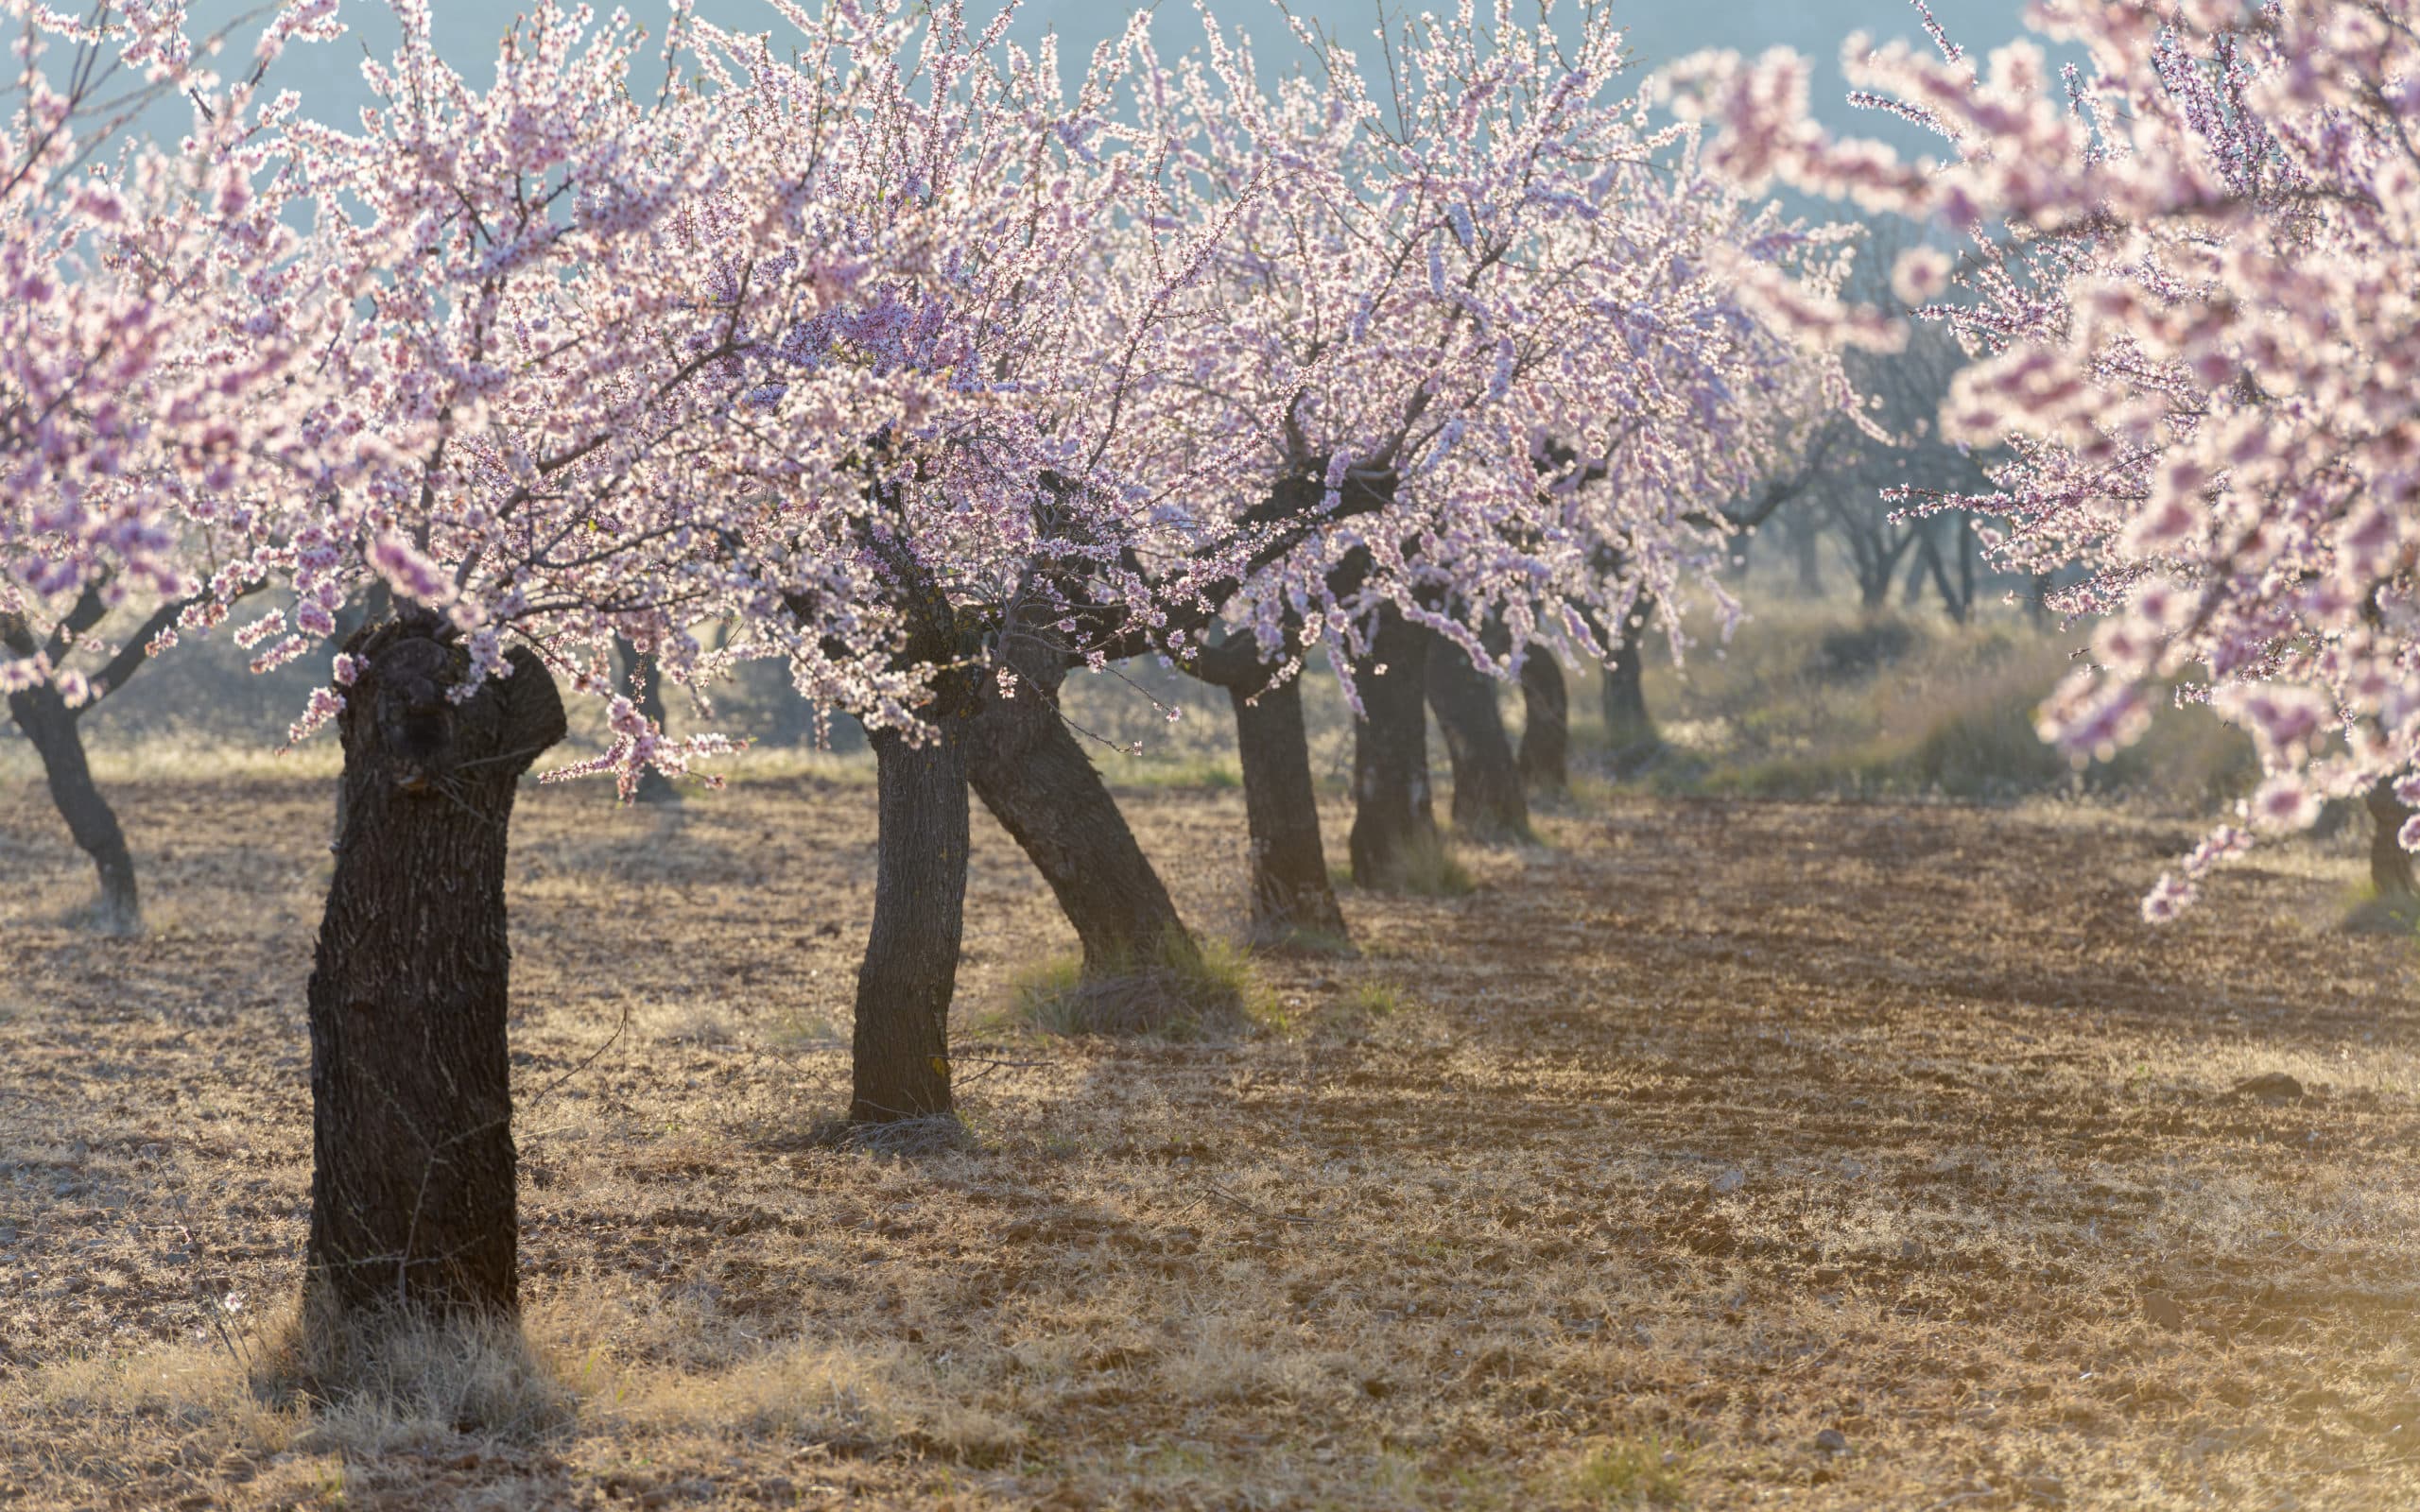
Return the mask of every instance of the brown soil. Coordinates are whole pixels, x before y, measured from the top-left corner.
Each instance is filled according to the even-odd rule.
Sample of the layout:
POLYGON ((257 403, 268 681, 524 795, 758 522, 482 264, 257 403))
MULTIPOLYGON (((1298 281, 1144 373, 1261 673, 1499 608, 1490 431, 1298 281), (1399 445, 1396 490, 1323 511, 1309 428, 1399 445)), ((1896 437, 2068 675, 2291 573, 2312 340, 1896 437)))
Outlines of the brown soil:
MULTIPOLYGON (((531 792, 517 820, 512 895, 528 1336, 542 1370, 486 1356, 440 1362, 384 1398, 314 1406, 277 1391, 272 1361, 297 1283, 310 1159, 302 989, 326 867, 327 782, 248 778, 124 786, 154 933, 122 943, 74 927, 89 879, 33 783, 0 799, 0 1506, 2419 1506, 2420 1041, 2409 940, 2340 930, 2348 864, 2281 853, 2228 876, 2186 923, 2153 932, 2135 913, 2140 888, 2190 834, 2100 813, 1633 800, 1541 817, 1548 848, 1465 852, 1479 889, 1452 901, 1346 894, 1364 959, 1261 964, 1285 1021, 1234 1043, 1177 1045, 1049 1039, 999 1021, 1014 973, 1073 945, 1043 889, 988 818, 979 825, 958 1038, 973 1148, 908 1158, 818 1148, 804 1134, 846 1102, 845 1024, 872 884, 871 791, 840 781, 755 781, 661 819, 588 786, 531 792), (2300 1098, 2234 1091, 2267 1072, 2293 1076, 2300 1098)), ((1235 928, 1243 821, 1233 793, 1133 793, 1129 811, 1197 924, 1235 928)))

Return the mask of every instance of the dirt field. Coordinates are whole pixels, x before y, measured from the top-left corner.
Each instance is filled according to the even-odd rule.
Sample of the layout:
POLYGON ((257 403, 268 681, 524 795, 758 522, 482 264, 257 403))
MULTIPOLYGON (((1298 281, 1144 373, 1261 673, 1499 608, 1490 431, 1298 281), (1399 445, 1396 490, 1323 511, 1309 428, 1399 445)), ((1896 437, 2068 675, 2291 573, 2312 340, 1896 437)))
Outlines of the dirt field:
MULTIPOLYGON (((975 1149, 909 1160, 813 1148, 803 1133, 846 1101, 845 1026, 873 876, 871 792, 848 779, 753 782, 660 819, 589 785, 530 792, 518 820, 512 885, 530 1371, 505 1350, 435 1361, 414 1392, 319 1413, 247 1386, 296 1292, 310 1160, 302 989, 327 864, 325 782, 251 778, 122 787, 155 933, 111 944, 67 927, 90 880, 33 783, 0 799, 0 1504, 13 1508, 882 1505, 929 1507, 2409 1507, 2420 1505, 2420 1029, 2410 941, 2341 933, 2352 868, 2287 854, 2230 875, 2186 924, 2152 933, 2134 904, 2187 831, 2094 814, 1618 799, 1544 819, 1545 848, 1469 853, 1479 890, 1453 901, 1346 895, 1363 960, 1264 964, 1286 1022, 1241 1043, 1182 1046, 1050 1040, 998 1023, 1012 973, 1073 944, 1032 875, 980 810, 958 1035, 975 1149), (2270 1102, 2231 1089, 2275 1071, 2309 1095, 2270 1102)), ((1233 792, 1141 792, 1128 807, 1198 926, 1232 929, 1242 806, 1233 792)))

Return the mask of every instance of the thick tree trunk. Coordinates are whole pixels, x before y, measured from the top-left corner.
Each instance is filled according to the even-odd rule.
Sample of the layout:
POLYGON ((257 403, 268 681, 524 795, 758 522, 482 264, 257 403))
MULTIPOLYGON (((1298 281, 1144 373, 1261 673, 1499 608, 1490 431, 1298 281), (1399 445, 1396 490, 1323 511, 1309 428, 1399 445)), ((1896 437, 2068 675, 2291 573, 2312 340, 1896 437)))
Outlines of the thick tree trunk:
POLYGON ((2420 885, 2416 885, 2412 853, 2403 848, 2399 835, 2402 828, 2414 812, 2394 795, 2393 779, 2385 779, 2373 785, 2365 795, 2365 804, 2374 821, 2370 858, 2370 873, 2376 894, 2382 899, 2408 899, 2420 894, 2420 885))
POLYGON ((1526 797, 1512 746, 1503 726, 1498 707, 1496 680, 1478 670, 1463 648, 1429 631, 1426 658, 1426 693, 1445 741, 1454 787, 1451 812, 1457 831, 1485 841, 1525 836, 1530 833, 1526 797))
POLYGON ((1441 844, 1434 818, 1426 746, 1426 633, 1390 606, 1380 609, 1367 654, 1358 659, 1353 672, 1364 712, 1355 724, 1355 790, 1357 810, 1348 844, 1355 883, 1367 888, 1395 885, 1409 858, 1441 844))
POLYGON ((1064 673, 1059 654, 1043 643, 1009 642, 1019 679, 1011 696, 986 679, 967 740, 967 772, 976 792, 1045 877, 1082 944, 1086 975, 1116 975, 1188 959, 1197 953, 1193 937, 1098 771, 1058 713, 1058 694, 1064 673))
POLYGON ((519 776, 566 731, 561 697, 542 661, 525 648, 509 653, 514 672, 458 705, 446 696, 469 665, 450 627, 422 612, 356 634, 347 645, 364 664, 342 714, 344 820, 308 991, 315 1154, 308 1261, 319 1297, 341 1317, 390 1310, 510 1315, 518 1311, 516 1184, 506 1025, 510 954, 504 896, 509 825, 519 776))
POLYGON ((1516 758, 1521 778, 1532 795, 1559 795, 1568 790, 1569 695, 1561 666, 1551 652, 1534 644, 1524 662, 1520 683, 1526 721, 1516 758))
POLYGON ((93 781, 81 738, 77 710, 70 709, 56 688, 46 683, 9 694, 9 715, 30 741, 43 763, 49 793, 74 841, 94 861, 101 892, 95 918, 105 933, 126 935, 140 932, 141 919, 136 874, 124 833, 113 811, 93 781))
MULTIPOLYGON (((667 713, 661 693, 660 677, 654 656, 643 653, 627 641, 616 636, 614 645, 617 673, 621 687, 631 696, 638 712, 663 730, 667 713)), ((669 778, 657 769, 649 768, 642 772, 633 796, 636 802, 651 804, 678 803, 682 798, 669 778)))
POLYGON ((1603 718, 1609 746, 1617 765, 1632 765, 1657 748, 1661 743, 1644 697, 1643 680, 1644 645, 1654 608, 1651 602, 1641 599, 1623 627, 1621 640, 1615 661, 1603 670, 1603 718))
MULTIPOLYGON (((1185 668, 1192 675, 1228 693, 1234 712, 1250 839, 1250 888, 1253 940, 1263 946, 1282 946, 1306 936, 1327 936, 1340 944, 1349 937, 1328 871, 1318 813, 1316 785, 1309 758, 1299 673, 1277 687, 1269 685, 1273 668, 1250 634, 1240 634, 1198 653, 1185 668)), ((1300 649, 1289 642, 1288 654, 1300 649)))
POLYGON ((920 746, 894 730, 872 733, 878 772, 879 846, 874 912, 859 976, 856 1010, 851 1123, 871 1124, 945 1114, 952 1110, 947 1026, 961 940, 970 839, 964 722, 944 717, 920 746))

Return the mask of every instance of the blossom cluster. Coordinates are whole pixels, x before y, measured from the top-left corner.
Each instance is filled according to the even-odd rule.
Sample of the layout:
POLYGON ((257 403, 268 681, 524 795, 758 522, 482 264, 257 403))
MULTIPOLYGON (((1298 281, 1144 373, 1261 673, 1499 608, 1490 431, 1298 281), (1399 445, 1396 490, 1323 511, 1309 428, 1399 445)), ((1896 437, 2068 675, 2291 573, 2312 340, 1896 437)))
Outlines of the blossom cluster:
MULTIPOLYGON (((2386 783, 2407 805, 2420 800, 2420 6, 2405 0, 2249 4, 2237 0, 2037 0, 2029 15, 2045 41, 2082 52, 2053 84, 2041 44, 2023 41, 1977 64, 1930 23, 1939 56, 1853 41, 1843 56, 1859 102, 1927 126, 1948 146, 1943 162, 1907 163, 1875 144, 1834 139, 1804 115, 1804 64, 1785 54, 1693 60, 1685 95, 1720 129, 1712 152, 1734 168, 1936 222, 1957 237, 1956 249, 1918 249, 1900 259, 1896 288, 1921 318, 1945 322, 1978 359, 1960 375, 1941 416, 1951 438, 2008 449, 1984 497, 1906 496, 1911 508, 1969 507, 2003 518, 1997 556, 2026 571, 2082 564, 2060 607, 2097 618, 2088 657, 2043 707, 2042 732, 2083 760, 2138 738, 2163 688, 2208 700, 2255 737, 2266 775, 2256 792, 2146 898, 2148 918, 2171 918, 2213 867, 2244 851, 2257 833, 2308 828, 2325 801, 2386 783)), ((2400 838, 2420 849, 2419 821, 2400 838)))
MULTIPOLYGON (((1197 645, 1213 624, 1294 627, 1261 643, 1362 644, 1371 613, 1389 603, 1509 675, 1535 641, 1605 656, 1610 625, 1720 556, 1722 498, 1745 486, 1801 393, 1846 404, 1836 363, 1785 338, 1797 316, 1840 309, 1835 242, 1745 202, 1622 76, 1621 36, 1593 6, 1573 38, 1464 5, 1386 36, 1388 89, 1344 47, 1304 32, 1316 71, 1265 84, 1244 38, 1205 14, 1201 46, 1169 62, 1142 15, 1063 80, 1054 43, 1025 50, 951 0, 775 5, 787 35, 718 29, 679 4, 658 50, 627 20, 544 0, 503 39, 491 85, 475 89, 434 50, 427 0, 392 0, 402 43, 363 68, 378 105, 340 127, 199 71, 174 6, 88 36, 25 0, 0 0, 75 47, 117 54, 195 102, 194 133, 174 150, 133 145, 98 171, 67 102, 36 80, 0 146, 21 168, 0 204, 0 270, 19 295, 0 317, 0 612, 53 626, 80 594, 182 603, 155 647, 219 627, 262 584, 290 596, 233 631, 263 670, 327 645, 346 606, 372 585, 448 616, 468 653, 467 696, 518 641, 610 710, 610 771, 683 770, 721 743, 670 740, 615 694, 611 647, 624 641, 700 690, 743 658, 782 658, 811 698, 911 730, 974 672, 1013 693, 1007 641, 1040 635, 1071 660, 1197 645)), ((260 35, 255 64, 339 29, 328 0, 291 0, 260 35)), ((294 728, 298 738, 343 707, 343 658, 294 728)), ((0 677, 52 678, 51 662, 19 658, 0 677)))

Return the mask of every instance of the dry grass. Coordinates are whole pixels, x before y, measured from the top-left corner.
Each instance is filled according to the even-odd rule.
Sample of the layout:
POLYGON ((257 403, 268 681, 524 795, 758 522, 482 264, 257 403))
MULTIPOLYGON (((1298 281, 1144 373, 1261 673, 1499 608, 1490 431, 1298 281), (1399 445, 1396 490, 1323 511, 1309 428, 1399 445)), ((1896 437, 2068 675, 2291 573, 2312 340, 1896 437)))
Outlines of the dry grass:
MULTIPOLYGON (((2355 865, 2324 850, 2266 851, 2171 931, 2139 926, 2133 901, 2189 833, 2094 812, 1629 799, 1541 817, 1548 848, 1466 850, 1467 896, 1347 895, 1362 958, 1257 961, 1286 1030, 1183 1045, 960 1028, 966 1129, 929 1154, 824 1147, 804 1135, 846 1102, 846 1022, 873 879, 871 803, 852 780, 753 780, 669 816, 614 809, 596 787, 532 790, 519 817, 512 884, 527 1339, 431 1339, 375 1390, 310 1398, 281 1351, 298 1277, 310 1156, 302 990, 325 865, 326 787, 300 778, 132 782, 121 793, 160 928, 126 942, 65 927, 90 879, 34 786, 0 787, 0 1503, 13 1508, 948 1507, 2404 1507, 2419 1504, 2420 1041, 2409 941, 2338 929, 2355 865), (2279 1070, 2310 1095, 2270 1104, 2231 1089, 2279 1070)), ((961 1025, 1000 1017, 1017 967, 1074 944, 1010 842, 979 819, 961 1025)), ((1202 790, 1129 795, 1139 831, 1198 929, 1234 934, 1242 884, 1239 798, 1202 790)))
POLYGON ((1011 983, 1012 1021, 1055 1035, 1152 1035, 1174 1042, 1233 1037, 1259 1024, 1282 1026, 1284 1019, 1242 948, 1214 936, 1161 952, 1160 957, 1086 973, 1080 954, 1063 954, 1017 974, 1011 983))
MULTIPOLYGON (((1935 613, 1864 612, 1843 605, 1780 600, 1764 605, 1723 647, 1710 624, 1693 627, 1703 642, 1676 669, 1658 636, 1651 639, 1645 671, 1646 697, 1667 745, 1648 771, 1663 791, 1799 798, 1824 796, 2002 801, 2062 792, 2119 799, 2174 813, 2210 813, 2248 792, 2258 773, 2250 740, 2204 709, 2162 710, 2145 742, 2081 773, 2035 735, 2035 712, 2086 639, 2083 630, 2040 627, 1996 605, 1962 627, 1935 613)), ((1584 741, 1601 739, 1594 677, 1574 682, 1574 732, 1584 741)))

